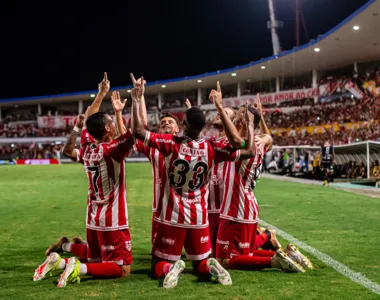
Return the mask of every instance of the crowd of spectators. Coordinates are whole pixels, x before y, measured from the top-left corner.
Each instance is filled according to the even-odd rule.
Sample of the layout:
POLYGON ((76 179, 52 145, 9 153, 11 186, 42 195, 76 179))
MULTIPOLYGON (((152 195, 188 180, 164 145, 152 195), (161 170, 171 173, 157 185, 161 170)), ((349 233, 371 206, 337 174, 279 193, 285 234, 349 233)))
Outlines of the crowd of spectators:
POLYGON ((60 157, 60 152, 62 149, 62 145, 58 145, 54 143, 49 143, 38 145, 33 143, 31 144, 9 144, 0 146, 0 160, 4 160, 27 159, 51 159, 60 157))

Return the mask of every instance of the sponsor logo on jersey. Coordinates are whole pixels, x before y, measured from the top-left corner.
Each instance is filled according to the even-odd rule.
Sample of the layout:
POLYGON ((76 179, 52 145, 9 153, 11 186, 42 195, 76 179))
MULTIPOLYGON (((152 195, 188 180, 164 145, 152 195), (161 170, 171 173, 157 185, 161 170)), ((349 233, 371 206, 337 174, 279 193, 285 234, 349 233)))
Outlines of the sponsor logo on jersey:
POLYGON ((175 145, 175 142, 173 140, 163 139, 156 139, 156 142, 159 143, 170 143, 174 145, 175 145))
POLYGON ((175 244, 175 240, 170 238, 166 238, 164 237, 163 236, 162 241, 164 244, 173 245, 175 244))
POLYGON ((196 156, 206 156, 206 150, 204 149, 196 149, 184 146, 182 146, 179 152, 183 155, 196 156))
POLYGON ((218 244, 225 245, 229 245, 229 241, 224 241, 217 239, 216 243, 218 244))
POLYGON ((128 138, 123 138, 125 139, 120 139, 118 142, 110 144, 109 147, 109 148, 113 148, 118 146, 118 145, 126 143, 127 139, 128 138))
POLYGON ((191 199, 183 198, 184 203, 189 204, 187 205, 200 204, 201 202, 201 197, 196 197, 198 198, 191 199))
POLYGON ((225 149, 217 147, 215 147, 215 151, 216 149, 217 151, 229 154, 231 154, 231 151, 229 149, 225 149))
POLYGON ((207 236, 203 236, 205 237, 201 237, 200 242, 203 243, 207 243, 209 239, 209 237, 207 236))
POLYGON ((114 250, 116 248, 112 245, 102 245, 101 249, 102 249, 103 252, 110 251, 114 250))
POLYGON ((238 245, 239 248, 241 249, 250 248, 250 243, 246 242, 248 243, 241 243, 241 241, 238 245))
POLYGON ((101 155, 103 154, 95 153, 88 153, 84 155, 83 160, 92 160, 97 161, 101 160, 103 156, 101 155))

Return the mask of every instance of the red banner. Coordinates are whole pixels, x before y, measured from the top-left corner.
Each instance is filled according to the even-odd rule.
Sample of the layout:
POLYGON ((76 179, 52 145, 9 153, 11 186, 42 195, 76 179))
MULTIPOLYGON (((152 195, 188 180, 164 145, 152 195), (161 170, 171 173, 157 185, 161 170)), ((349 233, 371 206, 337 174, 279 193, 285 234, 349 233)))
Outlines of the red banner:
MULTIPOLYGON (((260 94, 261 104, 270 104, 279 103, 287 101, 299 100, 307 98, 312 98, 320 96, 320 87, 316 88, 302 89, 297 90, 283 91, 278 93, 260 94)), ((225 106, 237 107, 243 105, 248 101, 249 104, 252 104, 256 102, 256 96, 252 95, 246 95, 248 96, 235 97, 231 98, 227 98, 222 101, 225 106)))
POLYGON ((16 164, 19 165, 44 165, 57 164, 59 163, 57 159, 18 159, 17 161, 16 159, 16 164))

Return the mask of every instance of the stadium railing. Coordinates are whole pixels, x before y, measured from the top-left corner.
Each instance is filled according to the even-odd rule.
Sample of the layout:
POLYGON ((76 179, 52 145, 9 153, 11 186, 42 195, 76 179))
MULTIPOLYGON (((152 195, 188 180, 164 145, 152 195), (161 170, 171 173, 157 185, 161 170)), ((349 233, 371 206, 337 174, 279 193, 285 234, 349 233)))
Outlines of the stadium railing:
MULTIPOLYGON (((359 164, 363 162, 366 166, 367 170, 367 178, 370 178, 370 169, 371 163, 376 161, 380 161, 380 142, 372 141, 364 141, 366 142, 361 142, 343 145, 338 145, 334 146, 335 158, 335 163, 338 165, 343 165, 353 161, 359 164)), ((302 162, 305 151, 309 151, 315 154, 322 149, 321 147, 315 146, 310 146, 304 145, 302 146, 274 146, 273 151, 281 151, 291 150, 293 155, 294 160, 293 169, 294 172, 298 171, 302 166, 302 162)))

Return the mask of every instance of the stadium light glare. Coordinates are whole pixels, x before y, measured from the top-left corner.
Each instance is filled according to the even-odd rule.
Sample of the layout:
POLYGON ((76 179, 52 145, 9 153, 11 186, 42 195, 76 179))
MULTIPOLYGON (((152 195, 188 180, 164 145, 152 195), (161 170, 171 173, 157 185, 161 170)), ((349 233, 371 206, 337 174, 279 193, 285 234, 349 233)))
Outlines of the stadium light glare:
POLYGON ((163 85, 160 87, 165 88, 166 88, 166 85, 163 85))
POLYGON ((91 94, 90 96, 91 98, 95 98, 95 94, 91 94))
POLYGON ((263 70, 267 68, 265 66, 261 66, 261 70, 262 68, 263 70))
POLYGON ((201 83, 203 81, 199 79, 199 80, 196 81, 199 83, 201 83))
POLYGON ((360 27, 356 25, 352 27, 354 28, 353 29, 357 31, 358 29, 359 31, 360 27))
POLYGON ((314 48, 315 53, 316 52, 320 52, 320 48, 314 48))
POLYGON ((230 75, 234 77, 238 75, 236 73, 233 73, 230 75))

